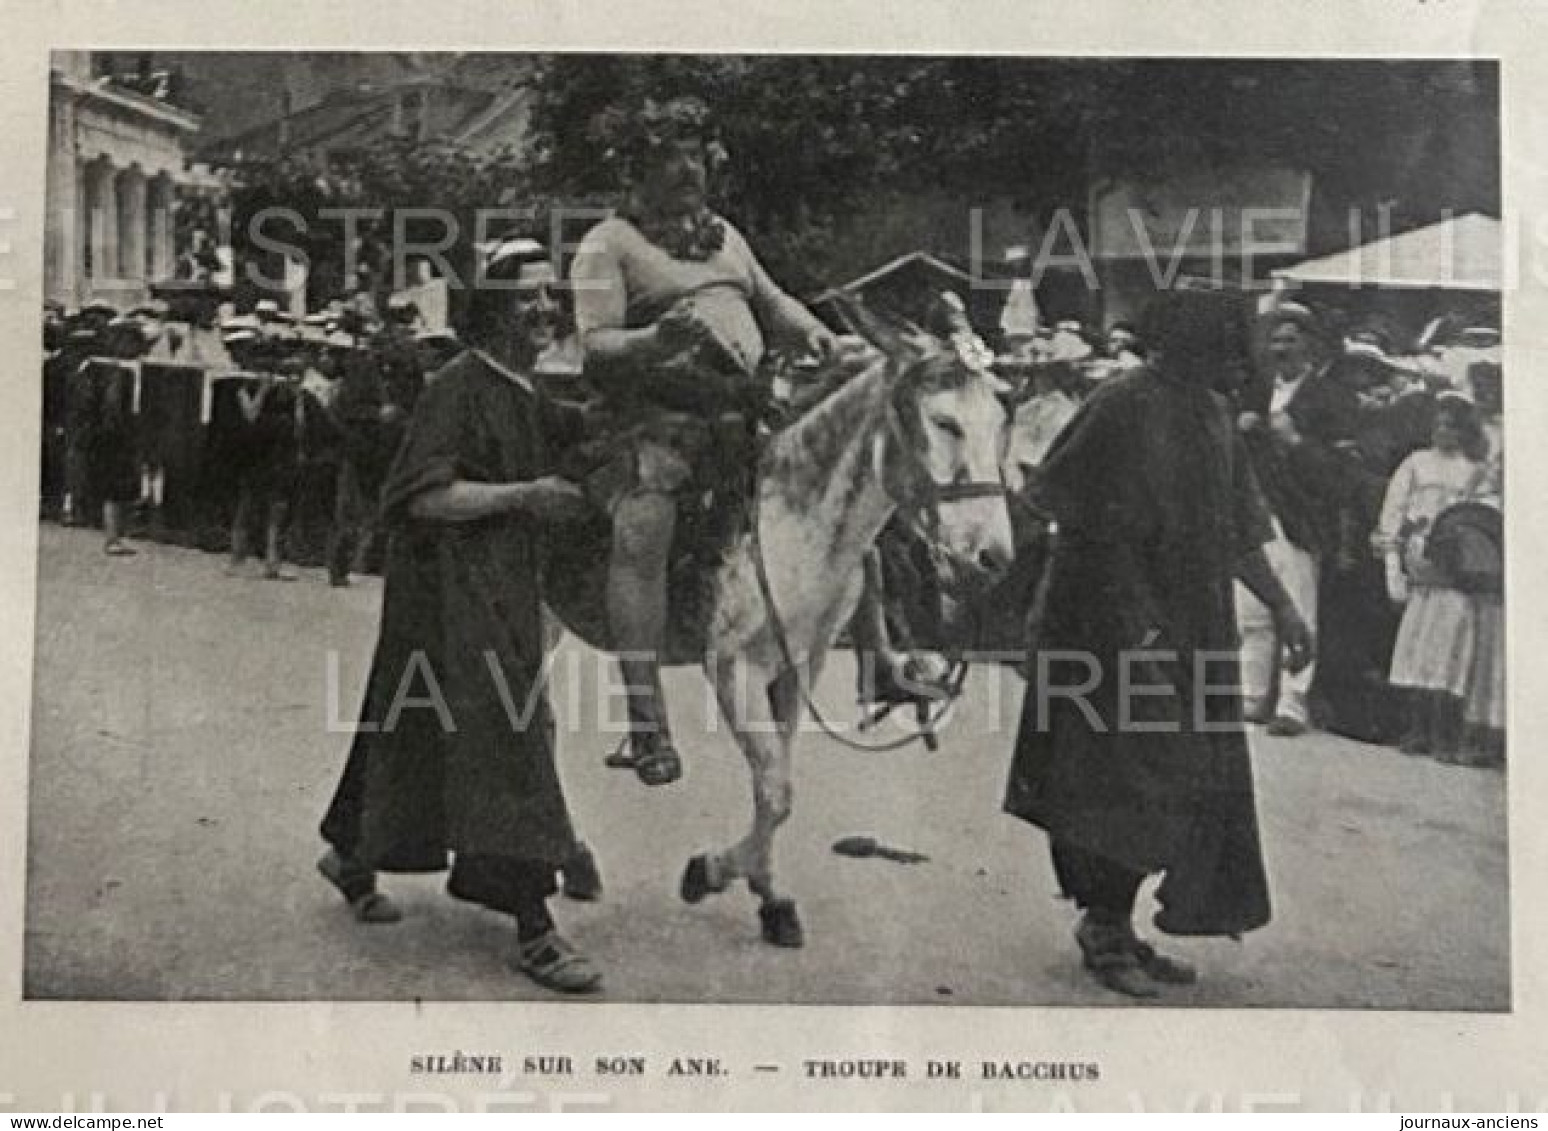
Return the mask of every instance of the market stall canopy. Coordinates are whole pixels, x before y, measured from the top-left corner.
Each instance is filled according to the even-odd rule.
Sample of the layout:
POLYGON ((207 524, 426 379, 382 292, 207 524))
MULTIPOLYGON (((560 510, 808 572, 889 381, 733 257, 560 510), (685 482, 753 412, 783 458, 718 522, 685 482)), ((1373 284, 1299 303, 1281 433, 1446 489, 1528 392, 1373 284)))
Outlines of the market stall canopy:
POLYGON ((986 292, 970 273, 926 251, 918 250, 896 258, 858 277, 826 291, 809 301, 812 308, 821 317, 833 320, 841 295, 857 296, 873 307, 916 322, 922 321, 928 309, 942 292, 953 292, 965 301, 970 321, 976 326, 991 326, 1005 297, 1003 291, 986 292))
POLYGON ((1276 280, 1300 284, 1496 292, 1502 289, 1502 227, 1499 220, 1477 213, 1463 216, 1272 272, 1276 280))
POLYGON ((862 292, 879 283, 902 273, 934 276, 956 285, 971 285, 974 281, 970 274, 925 251, 918 250, 894 259, 838 287, 824 293, 812 301, 818 303, 831 298, 838 292, 856 293, 862 292))

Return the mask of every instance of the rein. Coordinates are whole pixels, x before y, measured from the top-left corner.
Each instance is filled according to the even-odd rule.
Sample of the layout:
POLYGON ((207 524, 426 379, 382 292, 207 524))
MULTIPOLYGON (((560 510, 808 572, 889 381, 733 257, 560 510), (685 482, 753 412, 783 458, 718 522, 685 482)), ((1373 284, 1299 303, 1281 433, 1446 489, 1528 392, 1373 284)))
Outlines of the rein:
POLYGON ((883 753, 899 750, 918 741, 932 744, 933 728, 940 720, 960 689, 962 678, 957 679, 941 709, 932 717, 922 721, 921 729, 896 739, 878 743, 866 743, 853 740, 829 723, 812 698, 805 681, 799 677, 795 656, 776 605, 768 575, 760 531, 762 481, 755 488, 754 502, 751 514, 751 554, 760 595, 765 605, 769 626, 786 669, 796 675, 802 703, 823 732, 831 739, 852 750, 868 753, 883 753))
MULTIPOLYGON (((944 685, 945 693, 938 708, 932 712, 926 703, 918 704, 918 730, 895 739, 878 743, 857 742, 830 725, 810 695, 805 680, 797 679, 802 703, 825 735, 849 749, 866 753, 887 753, 922 741, 931 751, 937 748, 935 729, 961 693, 967 672, 967 663, 960 659, 953 662, 944 685)), ((786 669, 794 674, 798 671, 793 650, 776 604, 768 575, 761 535, 762 478, 755 485, 751 514, 750 549, 760 595, 766 609, 769 626, 786 669)), ((938 483, 930 476, 923 460, 905 446, 925 483, 922 504, 914 504, 928 516, 932 531, 938 523, 939 506, 977 498, 1002 497, 1007 489, 1002 479, 995 482, 938 483)), ((904 429, 895 407, 888 407, 889 439, 906 440, 904 429)), ((863 730, 880 722, 897 704, 885 704, 859 726, 863 730)))
POLYGON ((993 482, 982 481, 958 483, 934 486, 930 501, 934 503, 948 503, 986 497, 1000 497, 1006 494, 1007 488, 1004 480, 1000 479, 993 482))

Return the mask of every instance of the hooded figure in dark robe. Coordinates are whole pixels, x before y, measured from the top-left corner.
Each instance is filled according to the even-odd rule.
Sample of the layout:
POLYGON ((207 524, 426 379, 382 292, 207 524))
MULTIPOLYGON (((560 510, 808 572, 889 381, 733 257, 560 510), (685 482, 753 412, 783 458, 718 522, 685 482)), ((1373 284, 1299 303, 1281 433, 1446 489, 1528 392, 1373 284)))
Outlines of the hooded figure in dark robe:
POLYGON ((515 918, 518 968, 543 986, 562 991, 589 991, 601 978, 594 966, 559 935, 546 908, 560 872, 579 851, 555 763, 554 725, 543 684, 544 639, 540 598, 539 549, 545 523, 578 520, 588 513, 580 489, 551 475, 551 453, 574 422, 558 417, 530 382, 532 362, 551 338, 555 307, 547 291, 554 277, 541 244, 517 239, 492 255, 484 277, 501 284, 475 294, 468 336, 475 346, 442 369, 425 390, 384 485, 381 506, 389 531, 381 630, 356 737, 345 772, 320 831, 332 848, 318 866, 364 922, 391 922, 400 912, 376 887, 376 872, 440 871, 451 865, 449 893, 515 918))
POLYGON ((1056 520, 1059 531, 1043 618, 1030 643, 1029 681, 1005 802, 1007 811, 1048 831, 1059 886, 1085 913, 1076 934, 1087 966, 1106 986, 1134 996, 1155 997, 1159 983, 1193 981, 1192 969, 1158 953, 1134 934, 1132 916, 1138 887, 1148 874, 1163 872, 1156 927, 1171 934, 1238 936, 1269 922, 1270 903, 1259 841, 1249 754, 1241 720, 1233 578, 1241 578, 1274 612, 1298 663, 1310 658, 1310 634, 1260 551, 1272 535, 1271 521, 1220 391, 1247 358, 1246 320, 1238 299, 1213 292, 1181 291, 1160 296, 1147 313, 1145 339, 1154 349, 1146 366, 1103 383, 1056 441, 1031 486, 1033 502, 1056 520))

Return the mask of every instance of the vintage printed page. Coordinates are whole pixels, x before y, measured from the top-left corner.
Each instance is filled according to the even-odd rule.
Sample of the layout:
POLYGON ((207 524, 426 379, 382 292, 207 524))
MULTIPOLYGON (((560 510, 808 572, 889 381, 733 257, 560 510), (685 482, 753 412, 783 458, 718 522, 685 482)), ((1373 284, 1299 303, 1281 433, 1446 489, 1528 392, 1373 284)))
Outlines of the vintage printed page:
POLYGON ((0 1106, 26 1112, 428 1110, 1541 1111, 1545 1105, 1542 725, 1544 349, 1544 36, 1526 0, 1320 0, 1268 9, 1228 3, 749 4, 344 3, 323 7, 12 0, 0 73, 0 393, 11 439, 0 455, 0 1106))

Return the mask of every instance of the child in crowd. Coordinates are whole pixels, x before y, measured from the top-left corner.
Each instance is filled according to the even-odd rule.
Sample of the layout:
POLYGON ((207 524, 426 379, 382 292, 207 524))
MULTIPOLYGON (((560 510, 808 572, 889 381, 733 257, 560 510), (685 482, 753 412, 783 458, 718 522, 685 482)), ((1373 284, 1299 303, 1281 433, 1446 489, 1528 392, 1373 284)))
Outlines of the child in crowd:
POLYGON ((1475 749, 1464 752, 1464 707, 1469 717, 1495 718, 1503 700, 1499 660, 1501 619, 1487 616, 1484 604, 1499 597, 1481 592, 1471 573, 1464 578, 1437 553, 1433 537, 1437 519, 1452 508, 1480 497, 1488 475, 1486 440, 1474 406, 1467 396, 1453 393, 1438 397, 1431 445, 1403 460, 1387 489, 1374 541, 1385 556, 1389 596, 1406 606, 1393 653, 1390 682, 1409 694, 1409 727, 1400 747, 1408 754, 1431 754, 1448 763, 1485 761, 1495 752, 1475 749), (1499 698, 1495 707, 1483 701, 1499 698))

